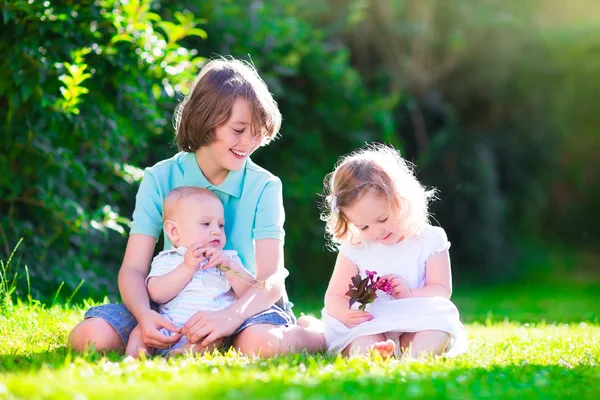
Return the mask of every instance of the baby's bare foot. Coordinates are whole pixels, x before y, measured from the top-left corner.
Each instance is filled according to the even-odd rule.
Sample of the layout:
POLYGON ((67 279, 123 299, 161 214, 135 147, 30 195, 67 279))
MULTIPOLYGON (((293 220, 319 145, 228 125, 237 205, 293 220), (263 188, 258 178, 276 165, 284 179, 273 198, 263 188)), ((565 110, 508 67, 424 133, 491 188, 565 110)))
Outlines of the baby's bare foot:
POLYGON ((313 331, 323 332, 324 330, 323 322, 319 319, 318 319, 313 316, 307 315, 308 316, 303 316, 298 319, 297 324, 297 325, 313 331))
POLYGON ((369 349, 369 353, 375 353, 380 355, 384 358, 390 358, 394 353, 396 346, 394 340, 388 339, 389 340, 374 343, 369 349))

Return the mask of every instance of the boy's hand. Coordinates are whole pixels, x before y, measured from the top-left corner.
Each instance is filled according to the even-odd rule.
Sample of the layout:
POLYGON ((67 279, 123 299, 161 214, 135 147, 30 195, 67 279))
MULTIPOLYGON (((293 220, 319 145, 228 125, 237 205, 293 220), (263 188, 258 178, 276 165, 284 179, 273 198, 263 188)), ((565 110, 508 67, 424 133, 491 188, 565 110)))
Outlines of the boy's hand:
POLYGON ((208 263, 201 268, 204 270, 221 266, 226 267, 226 269, 230 268, 232 263, 230 257, 224 254, 220 249, 210 248, 205 251, 205 257, 209 259, 208 263))
POLYGON ((167 348, 177 343, 182 337, 181 329, 155 311, 150 309, 148 309, 138 320, 139 325, 142 335, 142 339, 145 345, 154 348, 158 348, 162 349, 167 348), (159 331, 163 328, 167 329, 176 334, 171 336, 166 336, 159 331))
POLYGON ((389 274, 382 277, 382 279, 388 279, 393 289, 392 296, 397 299, 411 298, 412 297, 411 291, 406 280, 402 277, 398 275, 394 274, 389 274))
POLYGON ((206 261, 205 251, 204 244, 199 242, 195 242, 188 248, 184 256, 184 263, 186 267, 194 271, 198 271, 202 262, 206 261))
POLYGON ((351 309, 345 311, 340 320, 347 328, 352 328, 364 322, 372 320, 373 316, 369 313, 365 311, 351 309))

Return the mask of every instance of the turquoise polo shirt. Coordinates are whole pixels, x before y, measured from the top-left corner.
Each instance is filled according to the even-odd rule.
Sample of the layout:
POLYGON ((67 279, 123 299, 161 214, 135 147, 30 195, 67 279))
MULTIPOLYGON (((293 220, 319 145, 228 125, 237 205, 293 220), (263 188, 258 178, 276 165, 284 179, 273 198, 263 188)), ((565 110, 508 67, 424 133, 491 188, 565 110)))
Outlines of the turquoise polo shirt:
MULTIPOLYGON (((136 203, 130 228, 130 234, 146 234, 158 238, 163 229, 162 208, 165 197, 173 189, 180 186, 193 186, 206 188, 214 192, 223 203, 225 214, 225 231, 227 238, 225 249, 237 251, 245 267, 252 273, 256 273, 256 265, 254 241, 261 239, 275 239, 284 240, 284 223, 285 217, 283 205, 282 186, 280 179, 248 159, 239 171, 230 171, 225 180, 219 185, 212 185, 206 178, 199 167, 194 153, 180 152, 171 158, 160 162, 153 166, 145 169, 145 173, 136 196, 136 203)), ((165 250, 171 248, 171 243, 165 234, 164 243, 165 250)))

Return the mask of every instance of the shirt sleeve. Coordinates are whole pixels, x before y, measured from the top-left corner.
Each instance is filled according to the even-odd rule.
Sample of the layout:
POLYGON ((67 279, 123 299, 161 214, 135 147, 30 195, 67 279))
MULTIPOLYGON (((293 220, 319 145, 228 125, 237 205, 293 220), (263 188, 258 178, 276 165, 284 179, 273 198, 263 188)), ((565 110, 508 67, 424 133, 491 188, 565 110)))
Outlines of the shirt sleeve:
POLYGON ((174 252, 170 252, 165 254, 160 254, 155 257, 154 258, 151 264, 151 268, 149 274, 146 279, 146 285, 151 277, 155 277, 164 275, 170 272, 180 265, 183 261, 183 257, 178 254, 174 252))
POLYGON ((360 252, 359 245, 354 245, 344 240, 339 247, 339 252, 351 261, 358 266, 360 262, 360 252))
POLYGON ((284 240, 285 233, 283 228, 285 219, 285 214, 283 204, 282 185, 280 180, 275 177, 268 181, 263 190, 259 198, 256 211, 253 233, 255 240, 264 239, 275 239, 284 240))
POLYGON ((427 228, 426 235, 425 255, 427 259, 434 254, 450 249, 451 244, 448 240, 447 235, 444 229, 440 227, 433 227, 431 226, 427 228))
POLYGON ((130 234, 146 234, 158 238, 162 230, 162 199, 157 181, 151 171, 147 168, 137 193, 136 198, 136 202, 130 229, 130 234))

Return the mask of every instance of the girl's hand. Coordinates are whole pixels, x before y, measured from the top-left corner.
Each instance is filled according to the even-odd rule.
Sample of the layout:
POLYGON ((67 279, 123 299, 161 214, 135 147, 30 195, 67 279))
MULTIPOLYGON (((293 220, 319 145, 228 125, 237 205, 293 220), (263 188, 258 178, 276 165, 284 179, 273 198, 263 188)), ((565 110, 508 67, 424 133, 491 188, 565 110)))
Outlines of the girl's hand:
POLYGON ((389 274, 381 277, 384 279, 388 279, 390 282, 393 289, 392 296, 397 299, 409 298, 413 297, 410 289, 405 279, 399 275, 393 274, 389 274))
POLYGON ((191 269, 195 272, 200 268, 200 264, 206 260, 204 244, 199 242, 195 242, 188 248, 184 256, 184 262, 185 266, 191 269))
POLYGON ((207 264, 202 267, 203 271, 209 268, 215 268, 221 266, 228 268, 231 266, 231 261, 230 257, 226 255, 220 250, 214 248, 210 248, 205 251, 205 257, 211 260, 207 264))
POLYGON ((346 311, 341 317, 340 321, 348 328, 352 328, 364 322, 372 320, 373 316, 369 313, 365 311, 351 309, 346 311))
POLYGON ((166 349, 177 343, 182 338, 181 329, 170 321, 155 311, 150 309, 148 309, 138 321, 142 335, 142 339, 145 345, 154 348, 166 349), (167 336, 159 332, 163 327, 176 334, 171 336, 167 336))

